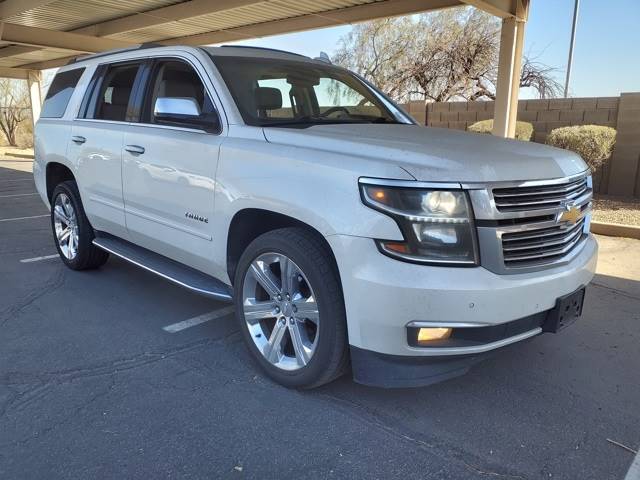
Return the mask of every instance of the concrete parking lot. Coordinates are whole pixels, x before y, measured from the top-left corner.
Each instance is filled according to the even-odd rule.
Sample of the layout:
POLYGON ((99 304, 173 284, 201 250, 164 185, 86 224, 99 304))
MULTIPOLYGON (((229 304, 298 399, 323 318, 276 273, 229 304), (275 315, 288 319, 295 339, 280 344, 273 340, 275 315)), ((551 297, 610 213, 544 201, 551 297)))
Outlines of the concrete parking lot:
POLYGON ((100 271, 72 272, 53 256, 55 252, 46 209, 35 192, 28 159, 0 160, 0 479, 66 478, 257 478, 550 479, 624 479, 640 443, 640 241, 600 237, 601 257, 598 275, 588 289, 584 315, 574 326, 556 335, 547 334, 503 351, 475 367, 470 374, 428 388, 387 390, 362 387, 346 377, 314 391, 290 391, 266 379, 251 361, 238 332, 228 306, 194 295, 113 257, 100 271), (201 319, 217 317, 171 334, 163 328, 196 317, 201 319))

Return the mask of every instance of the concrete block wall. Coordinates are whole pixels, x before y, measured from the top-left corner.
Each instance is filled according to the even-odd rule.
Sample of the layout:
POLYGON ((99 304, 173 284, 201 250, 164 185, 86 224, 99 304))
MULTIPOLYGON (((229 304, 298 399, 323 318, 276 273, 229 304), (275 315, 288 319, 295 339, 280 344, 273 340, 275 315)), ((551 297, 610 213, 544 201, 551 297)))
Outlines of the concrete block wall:
POLYGON ((617 134, 616 139, 616 144, 609 167, 608 193, 640 197, 640 93, 623 93, 620 98, 616 123, 617 134))
POLYGON ((426 111, 424 102, 412 101, 400 106, 415 119, 419 123, 423 125, 427 124, 426 123, 426 111))
MULTIPOLYGON (((592 124, 608 126, 616 128, 618 132, 616 146, 611 161, 593 174, 599 192, 608 194, 640 197, 640 93, 624 93, 619 97, 588 97, 584 98, 520 100, 518 104, 518 120, 532 123, 534 129, 533 142, 545 143, 548 134, 553 129, 566 126, 592 124)), ((402 106, 408 112, 421 124, 435 127, 465 130, 474 122, 493 118, 494 102, 463 102, 425 103, 421 101, 413 101, 402 106)))

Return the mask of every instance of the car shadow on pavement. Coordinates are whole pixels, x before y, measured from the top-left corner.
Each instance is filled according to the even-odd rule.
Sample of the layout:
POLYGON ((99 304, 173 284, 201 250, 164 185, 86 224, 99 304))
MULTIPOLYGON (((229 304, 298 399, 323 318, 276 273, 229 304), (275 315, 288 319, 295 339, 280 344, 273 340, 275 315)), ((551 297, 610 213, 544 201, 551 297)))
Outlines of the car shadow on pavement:
POLYGON ((638 367, 640 361, 640 281, 601 275, 597 275, 588 289, 583 315, 575 324, 556 334, 543 334, 526 342, 503 349, 472 368, 466 375, 424 388, 389 390, 359 386, 347 376, 310 394, 320 396, 367 419, 370 424, 393 433, 398 440, 421 445, 428 449, 442 448, 461 458, 487 466, 498 464, 497 472, 523 475, 526 479, 536 472, 543 472, 564 478, 622 478, 632 458, 631 454, 607 441, 611 438, 636 449, 640 443, 640 416, 637 407, 640 391, 638 367), (577 474, 587 466, 584 476, 577 474))

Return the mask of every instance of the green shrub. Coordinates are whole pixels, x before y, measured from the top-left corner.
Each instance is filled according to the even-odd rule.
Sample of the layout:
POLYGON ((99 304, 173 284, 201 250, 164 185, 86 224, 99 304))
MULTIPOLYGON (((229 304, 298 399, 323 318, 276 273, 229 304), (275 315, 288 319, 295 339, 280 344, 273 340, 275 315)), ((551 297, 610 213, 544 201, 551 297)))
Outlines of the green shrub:
MULTIPOLYGON (((531 123, 520 121, 516 121, 516 131, 515 138, 524 141, 530 141, 533 135, 534 129, 531 123)), ((468 129, 470 132, 491 134, 493 129, 493 119, 479 121, 469 126, 468 129)))
POLYGON ((615 144, 616 134, 616 130, 610 127, 595 125, 583 125, 558 128, 551 131, 547 138, 546 143, 553 146, 569 150, 579 154, 587 163, 593 171, 604 163, 610 157, 615 144))

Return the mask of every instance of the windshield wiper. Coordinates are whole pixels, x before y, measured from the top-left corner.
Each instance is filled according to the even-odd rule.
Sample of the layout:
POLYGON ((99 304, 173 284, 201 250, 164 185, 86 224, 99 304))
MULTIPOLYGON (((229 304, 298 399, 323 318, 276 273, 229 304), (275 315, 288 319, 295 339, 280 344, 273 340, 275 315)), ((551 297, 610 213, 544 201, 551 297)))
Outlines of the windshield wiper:
POLYGON ((403 123, 396 120, 393 120, 386 117, 377 117, 369 121, 370 123, 383 124, 400 124, 403 123))
POLYGON ((265 122, 260 126, 267 127, 290 126, 305 126, 322 125, 333 124, 354 123, 358 123, 351 120, 339 119, 330 119, 306 116, 307 117, 301 117, 295 120, 279 122, 265 122))
POLYGON ((384 124, 399 124, 403 123, 385 117, 363 118, 338 118, 334 119, 328 118, 307 116, 303 116, 291 121, 266 122, 261 125, 262 127, 297 126, 306 127, 316 125, 343 124, 365 124, 369 123, 384 124))

